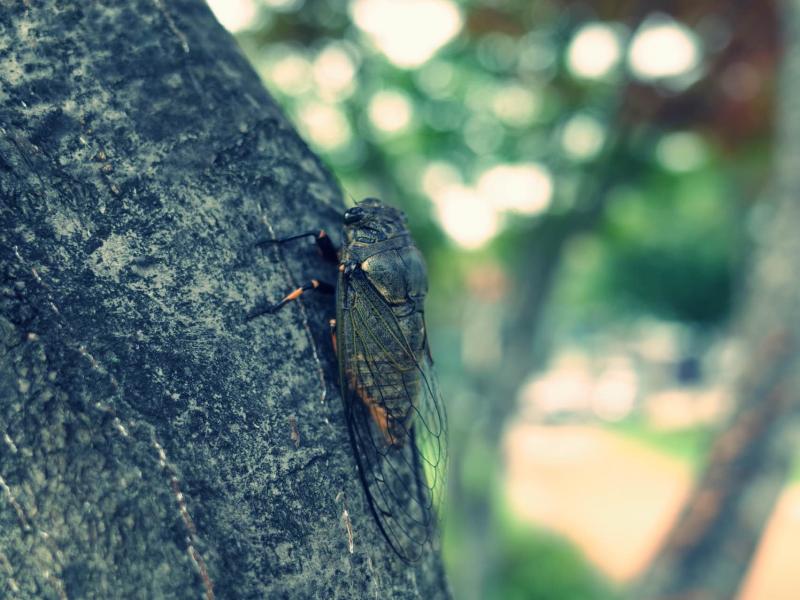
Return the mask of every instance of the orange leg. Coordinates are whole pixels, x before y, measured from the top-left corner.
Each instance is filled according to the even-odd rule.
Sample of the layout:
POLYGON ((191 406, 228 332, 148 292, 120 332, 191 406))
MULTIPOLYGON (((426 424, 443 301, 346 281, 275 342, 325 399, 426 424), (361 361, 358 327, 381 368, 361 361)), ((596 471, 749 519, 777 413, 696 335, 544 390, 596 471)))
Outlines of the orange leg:
POLYGON ((247 320, 251 320, 261 315, 274 313, 288 303, 298 298, 307 291, 314 290, 325 293, 331 294, 335 292, 335 288, 333 285, 313 279, 310 282, 294 290, 277 303, 271 304, 263 304, 258 306, 247 314, 247 320))

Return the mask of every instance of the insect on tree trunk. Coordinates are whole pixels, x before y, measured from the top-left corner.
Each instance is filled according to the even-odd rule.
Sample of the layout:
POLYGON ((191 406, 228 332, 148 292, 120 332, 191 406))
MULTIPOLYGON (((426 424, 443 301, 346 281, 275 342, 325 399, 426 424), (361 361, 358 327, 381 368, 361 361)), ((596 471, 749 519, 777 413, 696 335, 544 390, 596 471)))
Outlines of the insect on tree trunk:
POLYGON ((309 275, 335 279, 335 267, 321 267, 312 245, 255 249, 255 239, 322 227, 337 235, 343 203, 331 177, 293 130, 227 34, 200 0, 88 2, 4 2, 0 19, 0 595, 5 598, 213 597, 326 598, 446 598, 440 558, 434 550, 410 567, 390 552, 367 507, 348 439, 327 323, 334 310, 329 298, 307 298, 268 318, 246 321, 246 313, 264 299, 275 299, 309 275))

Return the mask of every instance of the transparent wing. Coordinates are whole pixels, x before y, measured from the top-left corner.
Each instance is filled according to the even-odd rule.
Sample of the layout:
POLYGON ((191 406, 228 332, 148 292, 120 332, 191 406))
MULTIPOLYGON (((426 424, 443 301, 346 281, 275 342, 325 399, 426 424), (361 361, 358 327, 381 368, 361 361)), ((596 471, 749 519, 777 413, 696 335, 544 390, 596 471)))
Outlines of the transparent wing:
POLYGON ((447 459, 446 442, 447 425, 445 412, 433 369, 422 314, 395 309, 388 305, 364 276, 355 272, 341 291, 339 321, 337 325, 341 376, 349 429, 362 480, 370 507, 383 534, 395 552, 406 561, 418 560, 436 528, 438 506, 443 492, 447 459))

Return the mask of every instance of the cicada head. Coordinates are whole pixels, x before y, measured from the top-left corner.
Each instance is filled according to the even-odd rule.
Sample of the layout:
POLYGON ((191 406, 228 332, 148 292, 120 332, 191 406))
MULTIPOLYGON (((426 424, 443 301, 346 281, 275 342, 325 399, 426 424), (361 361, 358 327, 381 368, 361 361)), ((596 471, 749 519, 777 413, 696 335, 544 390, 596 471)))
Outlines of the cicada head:
POLYGON ((405 216, 403 212, 393 207, 387 205, 375 198, 366 198, 355 206, 347 210, 344 215, 344 231, 347 242, 373 243, 408 233, 405 216))

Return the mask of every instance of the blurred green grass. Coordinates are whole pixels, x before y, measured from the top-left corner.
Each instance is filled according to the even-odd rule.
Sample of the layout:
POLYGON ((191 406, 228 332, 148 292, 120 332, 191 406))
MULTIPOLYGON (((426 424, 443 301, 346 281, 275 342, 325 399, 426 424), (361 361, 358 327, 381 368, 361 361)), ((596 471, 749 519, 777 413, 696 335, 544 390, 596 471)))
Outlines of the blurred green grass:
MULTIPOLYGON (((693 475, 698 475, 704 466, 707 453, 715 432, 714 428, 703 426, 672 430, 662 430, 649 426, 642 418, 631 418, 615 423, 609 424, 604 427, 609 431, 622 436, 644 446, 663 453, 679 460, 689 467, 693 475)), ((787 481, 788 484, 800 483, 800 456, 796 456, 787 481)))
POLYGON ((496 558, 494 567, 487 578, 484 598, 491 600, 615 600, 622 597, 614 591, 611 583, 591 566, 579 550, 560 536, 522 524, 507 516, 501 520, 501 549, 496 558))
MULTIPOLYGON (((485 579, 479 597, 486 600, 621 600, 622 595, 612 582, 591 565, 580 550, 562 537, 541 528, 533 527, 516 519, 507 508, 500 508, 494 523, 496 529, 493 548, 487 550, 485 579)), ((451 575, 460 572, 452 567, 463 559, 460 553, 465 552, 464 539, 461 534, 464 530, 463 526, 450 522, 444 537, 444 555, 451 575)), ((459 581, 452 581, 455 597, 459 597, 459 581)))
POLYGON ((467 534, 475 525, 474 516, 466 516, 461 511, 448 511, 444 517, 443 553, 455 599, 467 593, 482 600, 621 600, 623 596, 612 581, 591 564, 579 548, 564 537, 540 527, 533 526, 518 519, 506 501, 502 479, 491 461, 489 449, 481 444, 470 445, 462 476, 466 484, 463 490, 472 501, 459 503, 470 506, 477 496, 484 496, 491 513, 488 526, 493 528, 493 534, 479 541, 488 545, 477 549, 468 547, 476 538, 467 534), (471 562, 477 556, 483 557, 483 584, 478 596, 460 579, 473 568, 471 562))
POLYGON ((605 426, 608 431, 617 434, 645 447, 652 449, 679 460, 687 465, 693 474, 697 474, 704 464, 704 459, 714 430, 705 426, 699 426, 682 429, 668 430, 658 429, 648 425, 644 419, 638 418, 629 418, 616 423, 612 423, 605 426))

